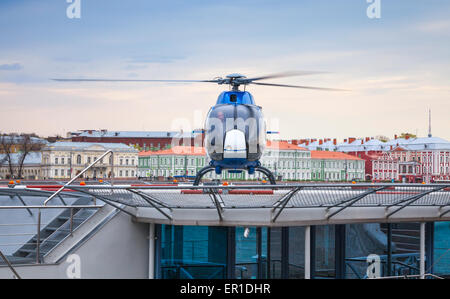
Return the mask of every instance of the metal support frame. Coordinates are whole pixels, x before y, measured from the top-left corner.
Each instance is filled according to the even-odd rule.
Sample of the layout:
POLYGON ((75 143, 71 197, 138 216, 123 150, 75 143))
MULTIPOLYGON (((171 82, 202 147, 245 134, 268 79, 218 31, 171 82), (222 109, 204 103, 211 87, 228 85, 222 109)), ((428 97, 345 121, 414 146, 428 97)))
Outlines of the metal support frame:
POLYGON ((433 265, 434 267, 434 228, 435 230, 434 222, 428 222, 426 223, 425 236, 425 254, 426 258, 425 261, 426 267, 426 271, 429 275, 434 273, 433 265))
POLYGON ((15 278, 20 279, 21 279, 20 275, 18 274, 10 262, 6 257, 0 249, 0 258, 4 260, 8 267, 12 272, 15 277, 15 278))
POLYGON ((260 279, 264 279, 263 275, 262 266, 263 266, 261 256, 262 258, 262 229, 261 227, 257 227, 256 229, 256 233, 257 239, 256 238, 257 248, 257 278, 260 279))
POLYGON ((298 187, 292 190, 291 190, 281 198, 277 202, 273 204, 272 213, 274 213, 278 207, 282 206, 281 207, 277 213, 277 214, 272 217, 271 222, 275 222, 276 220, 279 216, 290 200, 295 194, 304 188, 305 187, 298 187))
POLYGON ((346 266, 345 260, 346 252, 345 248, 346 244, 346 225, 344 224, 340 224, 335 226, 335 278, 338 279, 343 279, 345 278, 346 266))
POLYGON ((315 278, 316 274, 316 226, 311 226, 310 229, 310 235, 311 233, 310 242, 310 250, 311 248, 310 255, 310 278, 313 279, 315 278))
POLYGON ((334 205, 327 208, 327 212, 328 211, 332 208, 336 207, 344 203, 349 203, 347 204, 336 211, 327 216, 327 220, 339 213, 345 209, 351 206, 362 199, 369 195, 377 192, 387 188, 387 186, 383 187, 377 188, 373 190, 370 190, 356 196, 349 199, 344 200, 339 203, 334 205))
POLYGON ((67 206, 67 205, 63 198, 59 193, 58 196, 63 204, 63 205, 67 206))
POLYGON ((305 255, 304 260, 305 258, 305 270, 304 268, 305 274, 305 279, 311 279, 311 226, 306 226, 305 229, 305 255))
POLYGON ((150 222, 149 227, 149 238, 148 236, 149 242, 149 279, 154 279, 155 277, 155 237, 156 239, 155 232, 155 224, 150 222))
POLYGON ((425 234, 426 224, 425 222, 421 222, 420 225, 420 277, 421 279, 425 279, 425 234))
POLYGON ((172 217, 163 211, 161 208, 157 207, 155 203, 159 204, 165 208, 169 209, 172 213, 172 209, 164 204, 150 197, 150 196, 139 191, 134 190, 130 189, 126 189, 129 191, 139 196, 143 199, 158 211, 170 220, 172 220, 172 217))
POLYGON ((386 211, 391 207, 398 204, 405 202, 407 202, 405 204, 401 206, 397 209, 396 210, 391 212, 386 215, 386 218, 388 218, 394 214, 398 212, 408 206, 415 202, 421 198, 431 193, 436 192, 445 188, 447 188, 444 186, 442 187, 434 188, 434 189, 415 195, 399 201, 386 207, 386 211))
POLYGON ((281 230, 281 279, 285 279, 289 278, 289 227, 282 227, 281 230))
POLYGON ((392 274, 392 225, 391 223, 387 223, 387 276, 391 276, 392 274))
POLYGON ((224 210, 225 206, 223 201, 217 191, 218 190, 211 189, 207 189, 209 195, 215 206, 218 213, 218 215, 220 219, 220 221, 223 221, 223 218, 222 214, 224 210))
MULTIPOLYGON (((24 206, 28 206, 27 205, 19 194, 16 194, 16 195, 24 206)), ((28 207, 27 210, 31 217, 32 215, 33 217, 33 213, 32 212, 28 207)))
POLYGON ((111 202, 111 200, 103 196, 91 193, 82 189, 77 189, 77 187, 73 188, 72 186, 71 188, 79 192, 87 194, 97 198, 106 203, 133 217, 134 217, 134 215, 115 204, 111 202))
POLYGON ((235 227, 228 227, 227 238, 227 265, 226 269, 227 273, 226 275, 228 279, 234 279, 235 277, 236 249, 236 232, 235 227))

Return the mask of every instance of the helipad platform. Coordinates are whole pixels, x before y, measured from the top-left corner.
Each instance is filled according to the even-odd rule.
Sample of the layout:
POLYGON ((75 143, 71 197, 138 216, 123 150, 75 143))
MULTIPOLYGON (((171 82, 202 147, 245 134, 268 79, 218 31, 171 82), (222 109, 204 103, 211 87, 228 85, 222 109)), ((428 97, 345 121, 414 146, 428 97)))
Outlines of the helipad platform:
MULTIPOLYGON (((68 186, 61 194, 73 196, 87 195, 119 208, 134 217, 137 222, 179 225, 231 226, 299 226, 329 224, 360 223, 446 221, 450 221, 450 184, 323 184, 257 185, 203 186, 102 185, 68 186)), ((14 188, 0 188, 0 194, 17 194, 28 195, 51 194, 48 188, 31 188, 27 186, 18 186, 14 188)))

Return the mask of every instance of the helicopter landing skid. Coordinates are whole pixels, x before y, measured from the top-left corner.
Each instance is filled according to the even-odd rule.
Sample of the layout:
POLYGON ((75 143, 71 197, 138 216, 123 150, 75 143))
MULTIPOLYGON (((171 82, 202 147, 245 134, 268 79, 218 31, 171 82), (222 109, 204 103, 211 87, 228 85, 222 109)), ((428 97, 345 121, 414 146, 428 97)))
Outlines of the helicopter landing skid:
MULTIPOLYGON (((201 169, 197 174, 193 184, 194 186, 198 186, 202 177, 209 172, 215 170, 215 166, 208 165, 201 169)), ((272 185, 276 185, 275 177, 274 176, 272 172, 268 169, 262 166, 259 166, 255 167, 255 171, 257 171, 263 173, 268 179, 272 185)))

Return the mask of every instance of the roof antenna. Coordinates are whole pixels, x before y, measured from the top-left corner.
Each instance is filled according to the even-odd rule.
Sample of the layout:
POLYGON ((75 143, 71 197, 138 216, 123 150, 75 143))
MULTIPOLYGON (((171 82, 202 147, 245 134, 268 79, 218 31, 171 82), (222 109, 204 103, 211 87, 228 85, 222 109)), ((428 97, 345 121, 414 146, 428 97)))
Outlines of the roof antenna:
POLYGON ((429 130, 428 137, 432 137, 431 128, 431 109, 429 109, 429 130))

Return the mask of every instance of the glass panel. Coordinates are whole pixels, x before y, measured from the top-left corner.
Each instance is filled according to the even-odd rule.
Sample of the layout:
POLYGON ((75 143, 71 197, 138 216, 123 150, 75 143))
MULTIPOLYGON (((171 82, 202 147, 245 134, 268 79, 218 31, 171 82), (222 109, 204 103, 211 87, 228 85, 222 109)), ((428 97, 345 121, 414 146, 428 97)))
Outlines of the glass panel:
MULTIPOLYGON (((387 245, 387 236, 380 228, 380 224, 352 224, 350 225, 346 225, 346 229, 345 268, 345 278, 358 279, 367 278, 368 260, 368 255, 376 255, 380 257, 380 261, 385 256, 387 245)), ((376 272, 381 274, 381 263, 378 263, 380 271, 376 272)))
POLYGON ((268 242, 269 246, 268 249, 270 249, 270 253, 268 252, 269 265, 268 270, 269 278, 273 279, 277 279, 282 278, 281 273, 281 267, 282 269, 281 260, 281 239, 282 234, 281 232, 281 228, 270 228, 268 232, 268 242))
POLYGON ((289 227, 289 264, 288 271, 289 278, 299 279, 303 279, 305 277, 304 273, 304 269, 305 263, 304 265, 305 249, 305 227, 289 227))
POLYGON ((434 273, 438 275, 449 276, 450 274, 450 222, 435 222, 434 227, 434 261, 435 263, 433 267, 434 273))
POLYGON ((226 278, 227 244, 227 227, 180 226, 162 225, 161 240, 161 278, 170 279, 189 279, 191 278, 212 279, 226 278))
POLYGON ((316 238, 315 251, 315 267, 316 265, 315 274, 316 278, 335 278, 335 225, 327 225, 325 226, 316 226, 315 229, 316 238))
POLYGON ((346 278, 366 278, 368 273, 379 273, 380 276, 386 276, 390 274, 391 276, 414 275, 420 273, 420 264, 419 260, 420 254, 420 223, 399 223, 397 224, 391 224, 392 232, 392 245, 391 268, 389 273, 388 269, 387 240, 387 234, 388 228, 386 224, 369 224, 347 225, 346 232, 346 278), (369 255, 377 255, 372 260, 375 264, 369 266, 369 255), (373 266, 378 263, 380 266, 373 266))

